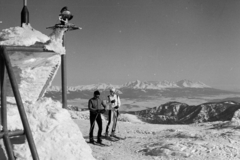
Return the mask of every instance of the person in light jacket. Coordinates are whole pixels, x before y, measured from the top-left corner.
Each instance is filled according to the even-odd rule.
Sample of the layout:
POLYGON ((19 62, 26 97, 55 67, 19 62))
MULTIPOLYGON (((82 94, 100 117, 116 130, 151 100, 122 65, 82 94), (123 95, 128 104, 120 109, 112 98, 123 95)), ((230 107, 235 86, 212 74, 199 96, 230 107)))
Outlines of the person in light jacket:
POLYGON ((102 124, 101 113, 104 113, 106 107, 102 100, 100 98, 100 93, 97 89, 94 93, 94 97, 90 99, 88 103, 88 107, 90 112, 90 130, 89 137, 90 143, 92 143, 94 144, 95 142, 93 138, 93 133, 95 122, 96 121, 98 125, 99 130, 98 131, 97 139, 97 143, 102 143, 101 135, 102 133, 102 124))
POLYGON ((118 94, 116 94, 116 90, 115 88, 111 88, 110 91, 110 95, 108 95, 108 103, 110 104, 110 108, 108 112, 108 123, 106 127, 106 129, 105 136, 109 136, 109 127, 111 123, 112 121, 113 123, 112 128, 110 136, 116 136, 115 132, 116 130, 117 123, 117 119, 119 115, 119 108, 121 105, 121 103, 120 98, 118 94))

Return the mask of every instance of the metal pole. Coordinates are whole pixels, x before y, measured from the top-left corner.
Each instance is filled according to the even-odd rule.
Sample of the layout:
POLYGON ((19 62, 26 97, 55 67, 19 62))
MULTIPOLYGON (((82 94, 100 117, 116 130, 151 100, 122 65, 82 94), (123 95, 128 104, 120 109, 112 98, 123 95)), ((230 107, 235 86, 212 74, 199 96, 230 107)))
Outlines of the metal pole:
MULTIPOLYGON (((3 78, 2 77, 3 73, 2 69, 4 65, 3 60, 1 53, 3 52, 3 49, 2 51, 0 47, 0 94, 1 96, 3 91, 2 90, 2 84, 3 78)), ((2 125, 3 126, 2 116, 3 118, 2 113, 2 107, 1 106, 2 106, 2 103, 0 103, 1 105, 0 106, 1 108, 0 109, 1 113, 1 117, 0 121, 1 121, 0 125, 2 125)))
POLYGON ((9 160, 15 160, 13 153, 12 145, 11 144, 8 133, 7 124, 7 112, 6 95, 6 70, 4 61, 2 57, 0 57, 1 67, 0 65, 1 78, 0 76, 1 82, 1 114, 1 121, 3 129, 3 140, 6 150, 9 160))
MULTIPOLYGON (((67 108, 67 77, 66 62, 66 55, 61 55, 61 71, 62 87, 62 102, 63 108, 67 108)), ((63 46, 65 46, 65 37, 66 33, 63 37, 63 46)))
POLYGON ((4 59, 6 66, 9 77, 9 78, 12 88, 15 98, 18 108, 19 112, 23 125, 30 149, 31 152, 34 160, 39 160, 38 154, 36 148, 30 128, 25 111, 20 94, 18 87, 13 70, 12 71, 12 66, 6 50, 7 49, 2 49, 4 50, 3 53, 4 59))
POLYGON ((27 0, 23 0, 23 5, 26 6, 27 6, 27 0))
POLYGON ((29 22, 29 12, 27 8, 27 0, 23 0, 24 4, 22 5, 24 5, 22 10, 21 13, 21 27, 23 23, 28 24, 29 22))
MULTIPOLYGON (((23 130, 18 130, 14 131, 9 131, 8 134, 9 137, 20 136, 21 136, 25 135, 23 130)), ((4 132, 0 132, 0 138, 3 138, 4 134, 4 132)))
MULTIPOLYGON (((29 47, 23 46, 3 46, 5 47, 7 51, 15 51, 30 52, 45 52, 43 53, 48 52, 54 53, 52 52, 54 51, 46 50, 44 48, 44 46, 36 45, 32 46, 27 46, 29 47)), ((49 53, 47 53, 45 53, 47 54, 49 53)))

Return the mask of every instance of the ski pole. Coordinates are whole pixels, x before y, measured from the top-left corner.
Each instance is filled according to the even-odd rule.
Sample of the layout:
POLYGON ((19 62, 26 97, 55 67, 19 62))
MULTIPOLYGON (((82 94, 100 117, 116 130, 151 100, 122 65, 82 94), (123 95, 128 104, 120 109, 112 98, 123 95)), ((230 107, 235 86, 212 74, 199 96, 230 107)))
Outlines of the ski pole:
MULTIPOLYGON (((115 120, 115 124, 113 121, 113 125, 115 126, 113 126, 116 131, 116 127, 119 127, 117 125, 117 121, 118 117, 117 110, 114 110, 114 114, 115 118, 114 116, 115 120)), ((118 130, 120 129, 118 128, 117 128, 118 130)))
POLYGON ((119 133, 120 133, 120 132, 119 128, 117 124, 118 117, 117 110, 116 113, 116 119, 115 117, 116 121, 115 119, 115 124, 119 133))
MULTIPOLYGON (((119 127, 116 123, 117 126, 118 133, 121 134, 120 131, 119 127)), ((126 139, 126 130, 124 129, 125 134, 123 138, 124 139, 126 139)), ((120 115, 119 113, 117 117, 116 115, 116 121, 117 123, 118 116, 120 115)), ((123 130, 123 129, 122 128, 122 130, 123 130)), ((121 136, 122 138, 122 135, 121 136)))

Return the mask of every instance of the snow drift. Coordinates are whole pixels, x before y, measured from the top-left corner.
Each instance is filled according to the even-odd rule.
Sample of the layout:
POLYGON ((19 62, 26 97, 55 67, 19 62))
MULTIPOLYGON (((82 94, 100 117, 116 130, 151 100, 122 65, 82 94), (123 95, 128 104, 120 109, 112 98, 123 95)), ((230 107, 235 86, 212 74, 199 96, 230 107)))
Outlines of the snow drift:
MULTIPOLYGON (((59 103, 47 98, 43 98, 33 104, 25 105, 26 114, 27 114, 30 125, 35 142, 39 156, 41 160, 67 160, 65 159, 74 160, 94 160, 91 154, 92 152, 90 147, 86 143, 79 128, 73 121, 68 111, 61 108, 63 106, 59 103)), ((21 130, 23 129, 19 115, 16 106, 10 105, 8 107, 8 125, 10 130, 21 130)), ((32 160, 31 154, 28 145, 26 140, 24 144, 14 144, 14 152, 18 160, 32 160)))

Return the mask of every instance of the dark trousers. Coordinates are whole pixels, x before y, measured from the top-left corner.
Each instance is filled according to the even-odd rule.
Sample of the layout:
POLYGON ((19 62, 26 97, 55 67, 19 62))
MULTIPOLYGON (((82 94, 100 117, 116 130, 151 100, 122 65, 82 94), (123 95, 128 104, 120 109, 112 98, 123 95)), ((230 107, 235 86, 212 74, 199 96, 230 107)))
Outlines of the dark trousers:
POLYGON ((90 112, 90 131, 89 136, 90 140, 93 140, 93 134, 95 123, 95 119, 98 125, 99 130, 98 131, 98 137, 97 135, 98 140, 101 140, 102 126, 102 121, 100 113, 96 113, 90 112))
POLYGON ((116 129, 118 114, 119 116, 119 111, 117 110, 109 110, 108 113, 108 123, 106 127, 106 133, 108 133, 109 127, 111 123, 111 121, 113 121, 112 132, 114 133, 116 129))

